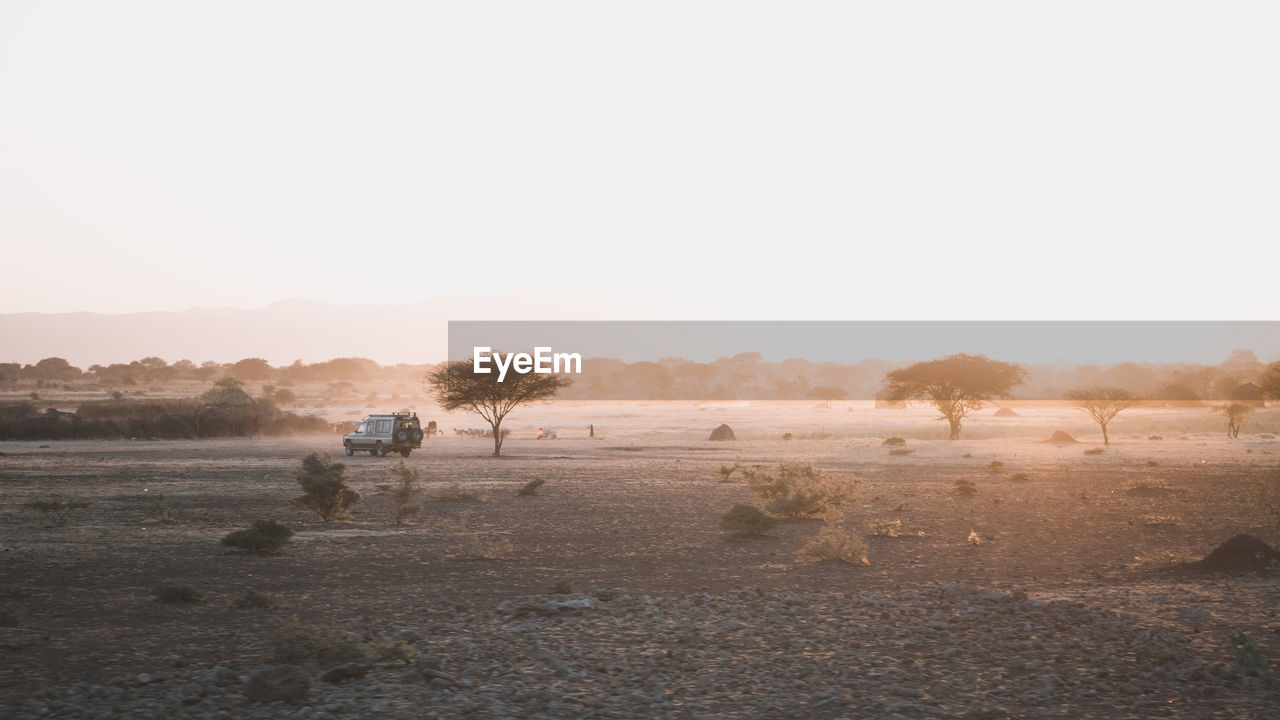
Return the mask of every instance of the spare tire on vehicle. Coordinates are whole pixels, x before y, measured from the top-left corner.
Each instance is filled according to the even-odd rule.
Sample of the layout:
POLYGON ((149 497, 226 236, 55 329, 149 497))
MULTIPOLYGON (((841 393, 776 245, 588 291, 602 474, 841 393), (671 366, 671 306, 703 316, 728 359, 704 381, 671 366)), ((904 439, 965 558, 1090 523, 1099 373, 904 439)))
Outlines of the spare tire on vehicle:
POLYGON ((409 430, 402 429, 397 432, 396 437, 397 442, 407 442, 409 438, 409 430))
POLYGON ((424 437, 422 429, 415 428, 412 432, 412 437, 415 442, 420 442, 424 437))

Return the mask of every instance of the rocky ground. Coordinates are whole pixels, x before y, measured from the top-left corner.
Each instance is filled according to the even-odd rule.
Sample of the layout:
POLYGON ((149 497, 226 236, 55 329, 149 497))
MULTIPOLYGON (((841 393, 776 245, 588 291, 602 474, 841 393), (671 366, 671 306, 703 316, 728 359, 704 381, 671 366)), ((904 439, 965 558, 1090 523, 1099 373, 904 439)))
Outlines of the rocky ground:
POLYGON ((303 663, 301 678, 285 674, 277 690, 289 700, 261 701, 264 683, 254 681, 252 668, 175 668, 170 672, 142 675, 118 686, 76 685, 27 698, 7 711, 14 720, 45 718, 513 718, 991 718, 1266 718, 1280 706, 1280 688, 1272 680, 1242 676, 1230 667, 1227 656, 1205 657, 1188 637, 1148 619, 1072 601, 1038 598, 1018 589, 1002 592, 941 584, 891 593, 762 593, 750 588, 720 595, 696 592, 674 598, 635 597, 618 588, 509 600, 491 609, 441 608, 424 616, 419 627, 389 629, 383 641, 408 641, 418 656, 402 664, 362 665, 348 673, 364 676, 325 683, 323 664, 303 663))

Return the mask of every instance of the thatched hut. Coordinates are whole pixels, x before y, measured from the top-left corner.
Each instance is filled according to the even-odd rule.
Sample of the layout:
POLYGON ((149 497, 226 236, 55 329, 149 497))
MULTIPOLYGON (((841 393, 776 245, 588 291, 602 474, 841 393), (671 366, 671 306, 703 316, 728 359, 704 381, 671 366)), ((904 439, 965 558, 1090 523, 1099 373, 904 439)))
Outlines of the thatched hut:
POLYGON ((1265 406, 1265 400, 1262 388, 1252 383, 1245 383, 1238 386, 1231 391, 1231 401, 1237 402, 1260 408, 1265 406))

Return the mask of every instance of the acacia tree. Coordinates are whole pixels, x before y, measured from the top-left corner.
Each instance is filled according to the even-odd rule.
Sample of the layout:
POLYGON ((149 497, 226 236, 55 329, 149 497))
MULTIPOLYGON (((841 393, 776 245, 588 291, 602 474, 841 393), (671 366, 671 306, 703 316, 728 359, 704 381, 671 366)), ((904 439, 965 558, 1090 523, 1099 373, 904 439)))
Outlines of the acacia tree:
POLYGON ((1025 380, 1026 371, 1017 364, 993 360, 983 355, 957 354, 919 363, 887 373, 885 378, 888 401, 924 400, 936 408, 949 423, 950 429, 949 440, 955 440, 960 437, 962 419, 994 398, 1007 396, 1025 380))
POLYGON ((572 379, 563 375, 509 372, 501 382, 497 373, 475 373, 473 359, 464 360, 446 362, 428 374, 427 381, 433 395, 444 411, 463 409, 479 414, 491 427, 494 440, 494 457, 500 456, 503 439, 501 424, 504 418, 519 405, 548 400, 564 388, 572 384, 572 379))
POLYGON ((821 386, 811 389, 807 394, 808 397, 824 401, 829 409, 831 400, 843 400, 848 398, 848 392, 840 388, 827 386, 821 386))
POLYGON ((1065 398, 1092 417, 1100 425, 1104 439, 1104 445, 1109 444, 1108 425, 1119 412, 1138 404, 1139 398, 1129 391, 1122 388, 1111 386, 1090 385, 1072 389, 1065 394, 1065 398))
POLYGON ((1265 397, 1273 402, 1280 401, 1280 362, 1273 362, 1267 366, 1259 382, 1265 397))
POLYGON ((1236 439, 1241 429, 1254 409, 1251 405, 1239 402, 1232 403, 1215 406, 1212 411, 1225 415, 1227 420, 1227 432, 1229 438, 1236 439))

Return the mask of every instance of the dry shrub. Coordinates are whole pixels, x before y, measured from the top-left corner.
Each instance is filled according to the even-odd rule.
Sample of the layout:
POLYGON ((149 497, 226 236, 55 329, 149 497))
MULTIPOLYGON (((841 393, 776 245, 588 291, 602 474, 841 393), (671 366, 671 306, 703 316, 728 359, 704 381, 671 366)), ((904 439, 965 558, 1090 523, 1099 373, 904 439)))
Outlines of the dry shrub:
POLYGON ((890 449, 889 454, 891 456, 904 456, 909 455, 915 452, 915 449, 903 448, 890 449))
POLYGON ((486 490, 479 488, 466 488, 456 484, 428 491, 424 495, 425 500, 433 502, 473 502, 482 503, 487 501, 488 495, 486 490))
POLYGON ((223 537, 221 541, 223 546, 255 554, 260 554, 272 552, 276 550, 289 540, 293 533, 288 527, 274 520, 258 520, 250 528, 234 531, 223 537))
POLYGON ((998 471, 1004 469, 1005 463, 997 460, 993 460, 988 464, 987 469, 991 471, 998 471))
POLYGON ((767 512, 780 516, 792 518, 822 518, 833 512, 836 508, 852 498, 856 481, 832 478, 807 463, 781 463, 775 475, 759 469, 744 470, 748 485, 754 494, 761 499, 767 512))
POLYGON ((539 489, 545 484, 546 480, 540 478, 528 482, 518 490, 518 494, 526 496, 537 496, 539 489))
POLYGON ((88 507, 89 503, 83 500, 63 495, 54 495, 45 499, 29 501, 23 505, 24 508, 38 512, 43 516, 47 526, 62 527, 67 525, 70 520, 71 512, 88 507))
POLYGON ((165 504, 163 497, 155 497, 146 502, 143 509, 144 517, 144 522, 167 524, 175 524, 181 522, 184 518, 184 514, 180 509, 174 508, 165 504))
POLYGON ((358 637, 351 633, 336 628, 302 622, 296 616, 281 620, 267 640, 277 661, 294 664, 313 661, 323 664, 337 664, 363 661, 367 659, 358 637))
POLYGON ((729 482, 731 479, 734 473, 741 469, 741 465, 735 462, 733 465, 723 465, 715 471, 720 478, 720 482, 729 482))
POLYGON ((327 453, 314 452, 304 458, 294 471, 294 475, 303 491, 302 495, 297 496, 293 501, 296 505, 315 511, 325 523, 347 516, 348 509, 362 502, 361 494, 349 485, 346 473, 348 467, 340 462, 334 462, 327 453))
POLYGON ((719 527, 732 538, 755 537, 765 534, 780 522, 776 519, 766 514, 753 505, 739 503, 735 505, 720 518, 719 527))
POLYGON ((1024 472, 1019 472, 1011 475, 1009 479, 1012 481, 1024 482, 1032 480, 1031 479, 1030 475, 1024 472))
POLYGON ((446 531, 460 539, 467 553, 473 557, 489 560, 496 560, 508 557, 514 553, 514 545, 510 539, 503 537, 494 538, 485 536, 470 527, 470 511, 461 513, 451 520, 445 520, 441 524, 446 531))
POLYGON ((899 519, 888 521, 868 521, 868 532, 872 537, 885 538, 922 537, 925 535, 923 531, 912 532, 903 530, 902 521, 899 519))
POLYGON ((956 492, 963 496, 972 496, 978 493, 976 486, 971 480, 962 478, 954 481, 954 487, 956 492))
POLYGON ((968 543, 976 546, 982 544, 983 540, 982 536, 975 532, 972 528, 967 538, 968 543))
POLYGON ((1138 479, 1132 479, 1125 482, 1124 489, 1129 492, 1140 493, 1152 493, 1166 491, 1170 489, 1168 482, 1161 478, 1149 477, 1138 479))
POLYGON ((894 436, 885 439, 882 443, 882 445, 891 446, 903 446, 907 444, 906 440, 901 437, 894 436))
POLYGON ((1105 449, 1100 447, 1095 448, 1090 448, 1083 451, 1083 455, 1100 455, 1105 453, 1105 449))
POLYGON ((402 526, 421 511, 420 497, 423 491, 419 470, 408 467, 403 461, 390 469, 395 481, 386 492, 387 514, 388 522, 396 526, 402 526))
POLYGON ((842 529, 831 527, 824 529, 819 536, 802 547, 797 553, 797 560, 801 562, 838 562, 859 565, 868 565, 867 546, 863 540, 842 529))

